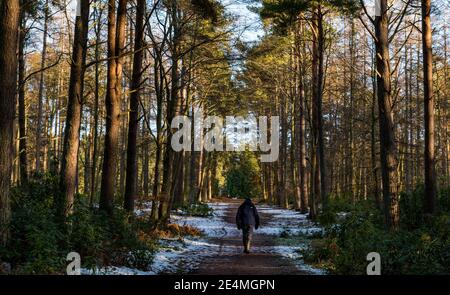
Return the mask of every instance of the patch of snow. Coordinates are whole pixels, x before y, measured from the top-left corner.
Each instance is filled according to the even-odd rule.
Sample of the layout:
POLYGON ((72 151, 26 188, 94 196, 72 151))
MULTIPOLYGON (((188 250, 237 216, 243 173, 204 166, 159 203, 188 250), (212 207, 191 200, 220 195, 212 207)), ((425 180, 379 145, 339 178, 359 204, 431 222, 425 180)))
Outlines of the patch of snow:
POLYGON ((151 213, 152 207, 152 202, 142 202, 138 207, 140 208, 135 210, 135 215, 138 216, 149 215, 151 213))
POLYGON ((273 250, 272 254, 273 253, 279 254, 281 256, 292 260, 298 269, 314 275, 325 275, 326 271, 322 269, 315 268, 307 264, 303 261, 301 253, 299 251, 304 249, 307 245, 303 245, 303 247, 301 246, 295 247, 297 246, 274 246, 272 250, 273 250))
POLYGON ((88 269, 82 268, 81 270, 81 274, 84 275, 155 275, 155 273, 150 271, 141 271, 137 269, 134 269, 126 267, 119 267, 111 266, 109 267, 102 268, 91 270, 93 269, 88 269))

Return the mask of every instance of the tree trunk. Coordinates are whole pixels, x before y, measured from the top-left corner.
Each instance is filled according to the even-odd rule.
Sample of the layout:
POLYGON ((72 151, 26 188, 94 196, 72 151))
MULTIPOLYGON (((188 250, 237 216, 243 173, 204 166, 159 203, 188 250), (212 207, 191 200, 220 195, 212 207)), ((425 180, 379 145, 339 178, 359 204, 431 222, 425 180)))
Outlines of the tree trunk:
POLYGON ((373 178, 373 187, 372 189, 374 196, 376 206, 381 210, 383 207, 380 197, 378 167, 376 155, 376 123, 377 93, 377 85, 376 62, 376 54, 375 51, 372 55, 372 68, 373 66, 372 75, 372 84, 373 90, 372 94, 371 117, 371 166, 373 178))
POLYGON ((116 21, 116 5, 114 0, 109 0, 108 21, 108 58, 107 81, 107 86, 105 102, 107 112, 105 142, 102 175, 102 181, 100 199, 100 209, 112 215, 113 207, 113 202, 116 191, 115 186, 119 156, 118 150, 120 130, 120 103, 122 92, 122 54, 125 38, 126 10, 127 0, 119 0, 119 4, 117 12, 117 24, 116 21))
MULTIPOLYGON (((306 165, 305 123, 305 113, 304 106, 305 108, 304 83, 304 66, 302 58, 303 51, 301 48, 305 43, 297 44, 297 51, 298 59, 297 57, 298 68, 297 95, 295 105, 296 124, 295 128, 296 132, 296 138, 297 148, 296 152, 297 158, 298 182, 298 186, 300 201, 300 212, 304 214, 308 211, 307 183, 305 179, 306 165)), ((299 34, 303 33, 303 24, 300 24, 300 30, 299 34)), ((300 42, 301 35, 298 38, 298 43, 300 42)))
POLYGON ((137 172, 136 148, 138 125, 139 103, 142 71, 143 51, 144 24, 145 0, 138 0, 136 10, 135 41, 135 46, 134 50, 132 82, 131 84, 129 125, 128 132, 127 162, 126 173, 126 183, 124 201, 124 209, 133 213, 136 196, 137 172))
POLYGON ((19 47, 19 70, 18 68, 19 74, 18 111, 19 119, 18 117, 19 125, 19 151, 20 181, 21 185, 26 186, 28 182, 28 171, 27 154, 26 119, 25 86, 25 70, 26 72, 25 63, 25 48, 26 30, 25 26, 26 22, 25 13, 22 9, 20 18, 19 47))
POLYGON ((432 64, 433 60, 432 51, 432 30, 430 20, 431 0, 422 0, 422 35, 423 55, 424 87, 424 111, 425 133, 425 151, 424 155, 425 163, 425 213, 432 214, 436 214, 436 198, 437 190, 435 164, 435 122, 434 107, 435 101, 433 91, 433 77, 432 64))
POLYGON ((76 18, 72 59, 68 98, 68 104, 64 141, 61 169, 60 190, 62 194, 58 208, 60 216, 66 216, 72 212, 76 185, 78 159, 79 139, 83 99, 84 77, 87 47, 87 40, 89 23, 89 0, 79 0, 80 14, 76 18))
POLYGON ((381 168, 382 174, 383 192, 385 219, 387 228, 394 230, 399 229, 399 186, 397 149, 395 139, 395 129, 393 117, 392 103, 390 59, 389 47, 388 24, 388 16, 387 11, 388 9, 387 0, 380 0, 381 15, 376 17, 375 22, 375 32, 377 39, 375 42, 376 46, 377 68, 377 84, 379 112, 381 168))
MULTIPOLYGON (((44 81, 44 73, 43 69, 40 73, 39 89, 38 94, 38 108, 36 130, 36 143, 35 150, 36 148, 35 157, 35 172, 41 172, 41 163, 42 135, 42 131, 43 109, 44 81)), ((50 1, 46 0, 44 8, 44 15, 43 40, 43 44, 41 58, 41 69, 45 68, 47 52, 47 37, 49 14, 49 2, 50 1)))
MULTIPOLYGON (((100 88, 99 73, 99 65, 97 62, 95 65, 95 79, 94 102, 94 123, 93 130, 94 128, 93 143, 92 162, 91 173, 90 206, 92 207, 94 202, 94 198, 97 188, 97 180, 96 176, 97 172, 97 165, 98 143, 98 137, 99 115, 99 94, 100 88)), ((98 60, 100 59, 100 53, 101 31, 101 22, 102 10, 95 6, 95 14, 97 23, 95 32, 96 36, 95 53, 95 59, 98 60)))
POLYGON ((170 206, 172 197, 171 193, 173 188, 173 178, 174 172, 173 165, 174 155, 175 155, 171 146, 173 131, 170 126, 176 112, 177 102, 179 98, 178 96, 179 84, 179 71, 178 67, 179 59, 179 38, 180 30, 178 20, 178 5, 176 0, 172 0, 170 3, 171 12, 172 47, 171 58, 172 62, 171 71, 171 84, 170 95, 168 98, 166 120, 167 124, 169 125, 167 134, 166 145, 163 164, 163 183, 161 193, 161 201, 159 209, 159 221, 165 223, 169 217, 170 206))
POLYGON ((317 116, 316 120, 318 120, 318 158, 320 169, 320 193, 323 209, 323 210, 327 210, 327 197, 326 182, 325 153, 323 127, 322 101, 323 97, 324 69, 324 61, 325 39, 323 25, 323 19, 322 8, 320 4, 317 11, 318 17, 318 77, 316 93, 315 97, 317 105, 317 116))
POLYGON ((0 245, 5 246, 9 240, 9 225, 11 216, 10 207, 10 197, 11 175, 12 170, 14 138, 13 129, 15 113, 16 98, 17 66, 17 56, 18 32, 20 13, 20 0, 4 0, 0 2, 0 96, 0 194, 0 245))

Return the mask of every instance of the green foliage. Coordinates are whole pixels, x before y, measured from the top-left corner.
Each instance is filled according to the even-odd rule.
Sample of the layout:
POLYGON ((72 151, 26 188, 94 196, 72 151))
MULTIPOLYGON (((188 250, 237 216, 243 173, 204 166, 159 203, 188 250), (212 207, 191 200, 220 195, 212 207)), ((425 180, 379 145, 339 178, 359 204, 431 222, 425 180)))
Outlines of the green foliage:
POLYGON ((409 228, 414 229, 418 228, 422 225, 423 221, 423 206, 424 186, 422 185, 418 185, 415 190, 409 193, 402 193, 400 199, 400 221, 403 228, 409 228))
POLYGON ((191 0, 191 4, 193 7, 195 12, 197 13, 204 18, 209 19, 214 23, 218 21, 219 17, 223 14, 223 6, 219 1, 207 0, 191 0))
MULTIPOLYGON (((411 192, 407 193, 402 193, 400 200, 400 212, 401 224, 403 228, 408 229, 416 229, 421 227, 426 220, 424 220, 423 211, 424 201, 423 197, 425 193, 424 189, 424 185, 420 184, 411 192)), ((450 214, 450 188, 444 188, 439 191, 437 196, 438 200, 438 211, 444 214, 450 214)))
MULTIPOLYGON (((444 213, 427 222, 422 222, 422 206, 423 190, 419 187, 410 194, 403 194, 401 198, 401 216, 402 228, 395 232, 386 231, 384 227, 381 213, 368 204, 356 204, 341 221, 327 227, 325 238, 314 242, 312 247, 303 252, 305 260, 312 263, 327 263, 330 271, 337 274, 366 274, 366 268, 368 263, 366 259, 368 252, 378 252, 381 256, 383 274, 450 274, 450 222, 449 215, 444 213)), ((445 199, 441 197, 446 193, 440 193, 440 200, 445 199)))
POLYGON ((450 214, 450 187, 446 187, 448 188, 441 189, 438 194, 438 203, 440 211, 445 213, 450 214))
POLYGON ((324 0, 320 1, 314 0, 262 0, 262 7, 258 10, 262 19, 271 21, 274 25, 274 31, 281 33, 285 33, 298 19, 301 13, 309 10, 310 11, 314 9, 319 5, 333 9, 344 14, 355 15, 361 8, 360 1, 356 0, 324 0))
POLYGON ((225 172, 226 184, 226 190, 229 196, 243 198, 255 198, 261 195, 261 187, 259 175, 260 168, 256 156, 251 151, 247 151, 240 153, 234 153, 229 160, 229 169, 225 172))
POLYGON ((207 203, 195 203, 191 204, 186 204, 180 208, 182 212, 184 215, 201 217, 205 217, 212 216, 214 211, 207 203))
POLYGON ((94 268, 98 266, 115 265, 123 265, 136 268, 145 269, 151 263, 154 250, 157 246, 155 240, 145 232, 149 230, 149 222, 129 215, 124 210, 116 210, 112 217, 89 207, 88 199, 82 195, 77 196, 73 213, 63 225, 58 219, 54 204, 55 196, 58 192, 58 177, 47 175, 32 178, 27 188, 16 188, 13 193, 12 204, 11 241, 7 248, 0 248, 0 261, 12 262, 13 272, 23 274, 47 274, 64 273, 67 263, 65 259, 68 253, 76 251, 81 255, 82 266, 86 268, 94 268))
POLYGON ((6 257, 5 261, 13 261, 20 264, 19 268, 21 272, 28 273, 41 273, 39 274, 53 273, 61 269, 63 261, 58 245, 64 235, 62 230, 58 225, 54 218, 55 214, 53 203, 53 195, 57 188, 57 178, 49 175, 46 175, 38 180, 34 179, 30 181, 28 190, 21 190, 17 189, 13 192, 12 203, 12 218, 11 227, 12 237, 10 246, 6 249, 0 252, 0 256, 6 257))
POLYGON ((299 13, 306 10, 309 6, 309 1, 303 0, 264 0, 261 7, 260 12, 261 18, 266 19, 272 20, 275 25, 275 29, 279 30, 283 32, 291 25, 293 24, 299 15, 299 13))

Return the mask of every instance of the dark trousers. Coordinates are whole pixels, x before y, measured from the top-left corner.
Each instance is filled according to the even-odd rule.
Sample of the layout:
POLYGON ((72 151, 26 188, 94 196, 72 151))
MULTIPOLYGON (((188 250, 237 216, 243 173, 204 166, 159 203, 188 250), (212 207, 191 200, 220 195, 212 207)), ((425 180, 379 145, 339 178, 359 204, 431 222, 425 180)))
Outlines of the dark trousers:
POLYGON ((244 225, 242 229, 243 233, 243 242, 244 248, 246 251, 250 250, 250 246, 252 238, 253 230, 253 226, 251 225, 244 225))

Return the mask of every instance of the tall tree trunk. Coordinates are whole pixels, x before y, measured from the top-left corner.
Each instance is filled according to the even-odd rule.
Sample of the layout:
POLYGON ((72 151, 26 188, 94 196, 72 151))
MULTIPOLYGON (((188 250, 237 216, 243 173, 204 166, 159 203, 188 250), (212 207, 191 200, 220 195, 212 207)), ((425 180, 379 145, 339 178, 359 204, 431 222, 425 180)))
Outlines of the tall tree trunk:
POLYGON ((171 11, 172 41, 171 52, 172 56, 171 58, 172 62, 171 71, 171 84, 170 95, 168 97, 166 121, 169 126, 168 128, 166 146, 163 164, 163 183, 161 193, 161 201, 159 209, 159 220, 164 224, 169 218, 170 205, 172 200, 173 182, 174 169, 173 168, 174 152, 171 146, 173 131, 170 126, 176 112, 177 103, 179 98, 178 94, 179 88, 179 51, 179 39, 180 31, 178 17, 178 5, 176 0, 171 0, 170 5, 171 11))
POLYGON ((327 210, 327 196, 326 183, 325 152, 324 142, 323 125, 323 115, 322 106, 323 94, 324 72, 324 60, 325 42, 325 38, 323 24, 323 17, 322 8, 320 4, 317 11, 318 17, 318 77, 316 93, 317 112, 318 128, 318 158, 320 169, 320 193, 323 209, 323 210, 327 210))
MULTIPOLYGON (((97 172, 98 138, 99 116, 99 94, 100 88, 99 73, 99 65, 97 62, 95 65, 95 79, 94 102, 94 123, 93 130, 94 128, 93 143, 92 162, 91 180, 90 187, 91 185, 90 194, 90 206, 92 207, 94 202, 94 198, 97 188, 97 180, 96 176, 97 172)), ((100 59, 100 53, 101 31, 101 23, 102 10, 95 6, 95 14, 97 23, 95 31, 96 36, 95 53, 95 59, 98 60, 100 59)))
POLYGON ((389 48, 388 23, 388 9, 387 0, 380 0, 381 14, 375 18, 375 32, 377 39, 375 42, 376 46, 377 68, 377 84, 379 112, 381 165, 383 189, 383 193, 385 217, 386 226, 390 229, 395 230, 399 228, 399 187, 400 183, 398 175, 398 160, 397 149, 395 139, 395 129, 393 117, 392 103, 391 82, 390 57, 389 48))
POLYGON ((135 39, 135 43, 133 63, 133 69, 130 99, 130 109, 128 135, 127 159, 126 176, 126 183, 124 201, 124 209, 130 212, 134 211, 134 205, 136 197, 137 171, 136 147, 138 127, 139 121, 138 123, 139 103, 142 71, 143 51, 144 23, 144 17, 146 1, 144 0, 138 0, 136 10, 135 39))
POLYGON ((17 66, 17 54, 16 56, 20 13, 20 0, 4 0, 0 2, 0 99, 0 198, 0 245, 4 246, 8 243, 10 234, 9 225, 11 216, 10 207, 10 192, 13 157, 14 136, 13 131, 15 112, 16 98, 17 66))
POLYGON ((25 85, 25 56, 26 22, 25 13, 22 8, 20 19, 19 46, 19 70, 18 68, 19 74, 18 104, 19 138, 19 151, 20 181, 21 185, 27 185, 28 181, 28 174, 27 151, 26 118, 25 85))
POLYGON ((60 190, 62 194, 58 208, 60 216, 69 215, 72 211, 76 186, 80 130, 82 110, 85 66, 87 47, 87 40, 89 24, 89 0, 79 0, 79 14, 76 18, 71 69, 68 98, 68 103, 62 159, 61 168, 60 190))
POLYGON ((435 164, 435 122, 434 107, 435 101, 433 91, 433 79, 432 64, 433 60, 432 51, 432 31, 430 19, 431 4, 431 0, 422 0, 422 35, 423 55, 424 87, 424 111, 425 133, 425 150, 424 154, 425 164, 425 213, 432 214, 436 214, 436 198, 437 190, 435 164))
POLYGON ((149 179, 149 165, 150 157, 149 152, 150 144, 148 136, 149 136, 145 123, 143 123, 142 128, 142 136, 144 139, 144 143, 142 148, 143 158, 142 179, 143 177, 143 196, 144 198, 148 198, 150 194, 149 179))
POLYGON ((295 128, 296 146, 297 148, 295 153, 296 157, 298 176, 297 188, 300 200, 300 204, 299 208, 301 213, 306 213, 308 209, 307 184, 305 180, 306 164, 305 126, 305 112, 304 108, 305 106, 304 99, 305 101, 304 90, 304 64, 302 59, 303 55, 302 47, 304 44, 301 40, 303 32, 303 23, 300 23, 296 46, 297 48, 297 69, 298 71, 297 92, 295 104, 295 122, 296 120, 295 128))
POLYGON ((113 207, 113 202, 116 191, 115 186, 119 156, 118 150, 120 130, 120 114, 121 106, 120 104, 122 92, 122 55, 125 38, 126 10, 127 0, 119 0, 119 5, 117 11, 117 24, 116 21, 116 5, 115 0, 109 0, 108 21, 108 57, 107 86, 105 102, 107 112, 105 142, 102 175, 102 181, 100 199, 100 209, 112 215, 113 207))
MULTIPOLYGON (((38 94, 38 108, 36 128, 35 165, 36 172, 41 172, 41 165, 42 137, 42 131, 43 109, 43 104, 44 86, 45 72, 42 70, 40 73, 39 89, 38 94)), ((47 57, 47 39, 48 31, 49 9, 49 2, 50 1, 46 0, 44 8, 44 15, 43 40, 43 44, 41 58, 41 69, 45 68, 46 61, 47 57)))
POLYGON ((311 208, 310 217, 314 219, 317 213, 315 210, 318 199, 322 194, 322 181, 324 181, 321 177, 322 175, 320 161, 320 137, 321 121, 322 87, 320 69, 322 64, 321 61, 321 38, 320 29, 322 16, 319 8, 318 7, 314 13, 313 11, 313 18, 312 23, 313 31, 312 58, 312 155, 311 159, 313 174, 313 188, 311 192, 311 208))
POLYGON ((383 208, 380 196, 379 181, 378 167, 376 155, 376 124, 377 116, 376 118, 377 100, 377 86, 376 57, 376 53, 373 49, 372 60, 372 86, 373 90, 372 94, 371 115, 371 166, 373 178, 373 185, 372 192, 374 196, 376 206, 381 210, 383 208))
POLYGON ((164 73, 160 52, 156 47, 154 50, 155 57, 156 55, 154 66, 154 73, 155 77, 154 81, 157 104, 156 117, 156 152, 153 181, 152 195, 153 199, 152 205, 151 220, 158 220, 159 195, 160 189, 160 163, 162 155, 162 145, 161 141, 162 135, 162 122, 163 100, 163 71, 164 73))
POLYGON ((278 191, 279 205, 284 208, 288 208, 288 203, 286 191, 287 175, 287 136, 288 132, 287 113, 287 106, 286 108, 287 101, 287 97, 281 94, 280 108, 281 118, 281 145, 280 156, 279 175, 280 173, 279 180, 278 191))

